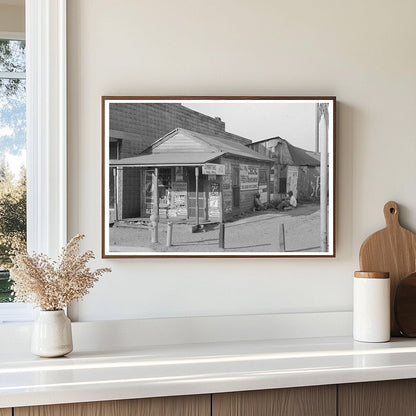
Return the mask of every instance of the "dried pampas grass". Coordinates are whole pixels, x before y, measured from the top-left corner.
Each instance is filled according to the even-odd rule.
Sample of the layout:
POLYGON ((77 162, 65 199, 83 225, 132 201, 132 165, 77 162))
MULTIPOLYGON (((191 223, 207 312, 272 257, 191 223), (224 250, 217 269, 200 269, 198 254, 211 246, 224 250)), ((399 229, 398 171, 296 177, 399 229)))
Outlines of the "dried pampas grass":
POLYGON ((18 252, 12 260, 13 266, 10 272, 10 278, 14 282, 12 288, 15 294, 14 301, 32 303, 36 305, 42 310, 52 311, 61 309, 69 305, 72 301, 80 299, 87 294, 102 274, 112 270, 108 268, 103 268, 92 271, 87 266, 88 261, 94 258, 93 251, 88 251, 83 254, 79 254, 79 244, 85 235, 76 235, 63 249, 58 261, 54 261, 44 254, 35 254, 29 255, 26 250, 18 252))

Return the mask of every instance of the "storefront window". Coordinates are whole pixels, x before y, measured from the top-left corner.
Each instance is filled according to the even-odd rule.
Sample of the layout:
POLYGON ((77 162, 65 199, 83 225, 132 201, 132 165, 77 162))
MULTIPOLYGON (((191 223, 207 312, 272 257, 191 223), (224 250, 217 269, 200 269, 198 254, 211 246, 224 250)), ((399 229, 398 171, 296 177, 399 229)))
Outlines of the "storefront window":
POLYGON ((259 172, 259 184, 263 184, 261 185, 267 184, 267 173, 266 169, 260 169, 259 172))
POLYGON ((169 205, 170 201, 172 185, 172 168, 159 168, 158 177, 158 190, 159 200, 161 205, 169 205))

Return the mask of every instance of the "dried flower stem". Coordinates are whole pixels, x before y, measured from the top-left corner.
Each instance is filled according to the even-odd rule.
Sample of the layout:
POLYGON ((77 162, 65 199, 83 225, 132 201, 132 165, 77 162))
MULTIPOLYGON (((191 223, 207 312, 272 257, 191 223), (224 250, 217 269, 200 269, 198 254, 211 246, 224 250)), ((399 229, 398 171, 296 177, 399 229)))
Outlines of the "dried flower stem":
POLYGON ((54 261, 44 254, 35 254, 29 255, 26 250, 18 252, 13 259, 13 267, 10 271, 10 278, 14 282, 12 288, 15 293, 14 301, 34 303, 43 310, 59 310, 67 306, 73 301, 80 299, 87 294, 102 274, 112 270, 108 268, 103 268, 93 271, 88 268, 87 264, 89 260, 94 258, 93 252, 89 251, 78 255, 80 242, 85 235, 76 235, 63 249, 58 261, 54 261))

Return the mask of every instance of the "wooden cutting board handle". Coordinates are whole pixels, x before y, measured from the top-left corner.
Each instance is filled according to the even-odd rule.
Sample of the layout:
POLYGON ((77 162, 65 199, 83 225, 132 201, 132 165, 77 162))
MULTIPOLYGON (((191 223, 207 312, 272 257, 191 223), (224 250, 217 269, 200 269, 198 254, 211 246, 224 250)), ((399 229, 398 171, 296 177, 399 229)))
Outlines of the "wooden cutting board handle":
POLYGON ((363 271, 381 271, 390 273, 391 291, 391 334, 394 336, 400 335, 399 329, 395 321, 394 314, 394 301, 397 287, 401 280, 410 274, 416 271, 416 235, 400 225, 399 216, 400 209, 398 204, 393 201, 388 201, 384 207, 384 213, 386 224, 386 228, 378 231, 368 237, 363 243, 360 250, 360 269, 363 271))
POLYGON ((384 214, 387 228, 392 227, 401 227, 399 220, 399 211, 400 213, 399 207, 397 203, 393 201, 388 201, 384 206, 384 214))

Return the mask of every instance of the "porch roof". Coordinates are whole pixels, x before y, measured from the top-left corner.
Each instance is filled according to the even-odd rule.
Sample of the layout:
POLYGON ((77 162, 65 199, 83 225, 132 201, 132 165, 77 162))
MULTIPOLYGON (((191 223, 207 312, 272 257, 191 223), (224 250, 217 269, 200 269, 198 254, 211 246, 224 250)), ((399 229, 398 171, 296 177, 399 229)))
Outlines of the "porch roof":
POLYGON ((143 155, 117 160, 110 160, 110 166, 150 167, 189 166, 198 166, 210 162, 226 153, 224 152, 199 152, 191 153, 193 152, 186 153, 180 152, 182 153, 156 153, 143 155))
POLYGON ((208 162, 211 162, 223 155, 227 155, 252 160, 264 162, 274 163, 273 160, 239 143, 209 135, 203 134, 180 128, 177 128, 164 136, 155 142, 138 156, 131 157, 110 161, 110 166, 151 167, 174 166, 198 166, 208 162))

